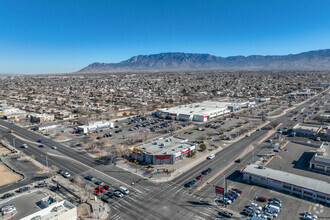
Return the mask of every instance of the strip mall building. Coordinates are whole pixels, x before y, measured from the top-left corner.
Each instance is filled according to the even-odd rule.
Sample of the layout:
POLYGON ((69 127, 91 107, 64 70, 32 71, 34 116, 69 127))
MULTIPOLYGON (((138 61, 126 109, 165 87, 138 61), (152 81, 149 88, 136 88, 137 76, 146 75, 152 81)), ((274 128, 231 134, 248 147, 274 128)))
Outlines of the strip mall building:
POLYGON ((191 152, 196 152, 196 145, 188 142, 188 140, 183 138, 175 137, 169 137, 167 138, 161 138, 157 140, 150 142, 131 148, 132 152, 131 157, 141 163, 158 165, 161 164, 173 164, 177 161, 191 156, 191 152))

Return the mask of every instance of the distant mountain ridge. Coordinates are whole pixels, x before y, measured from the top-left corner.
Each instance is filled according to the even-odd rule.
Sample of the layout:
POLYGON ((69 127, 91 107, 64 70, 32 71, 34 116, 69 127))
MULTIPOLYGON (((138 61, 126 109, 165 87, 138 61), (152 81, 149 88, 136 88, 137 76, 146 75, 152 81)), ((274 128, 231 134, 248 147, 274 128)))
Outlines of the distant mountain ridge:
POLYGON ((240 56, 220 57, 208 54, 186 53, 175 52, 133 56, 129 59, 118 63, 101 63, 95 62, 77 72, 105 72, 129 70, 177 70, 200 69, 238 70, 330 70, 330 49, 323 49, 325 50, 320 50, 305 52, 297 54, 264 56, 260 55, 240 56))

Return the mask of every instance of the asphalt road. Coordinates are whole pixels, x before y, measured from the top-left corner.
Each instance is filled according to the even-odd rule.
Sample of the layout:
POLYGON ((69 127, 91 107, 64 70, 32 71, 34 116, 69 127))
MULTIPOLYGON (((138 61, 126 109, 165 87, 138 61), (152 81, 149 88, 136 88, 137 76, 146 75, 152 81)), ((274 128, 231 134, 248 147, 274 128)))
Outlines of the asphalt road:
MULTIPOLYGON (((252 133, 250 137, 246 137, 228 146, 217 154, 213 160, 207 160, 194 167, 172 181, 156 184, 140 178, 135 175, 114 166, 104 165, 104 161, 87 156, 83 153, 65 146, 41 136, 36 133, 17 126, 11 123, 1 120, 0 125, 8 128, 0 127, 4 137, 11 141, 15 138, 15 145, 17 149, 25 142, 14 136, 16 135, 30 141, 28 144, 30 147, 26 149, 20 149, 29 155, 35 155, 35 159, 41 163, 49 166, 54 165, 63 170, 69 172, 73 175, 82 174, 88 172, 99 177, 102 181, 117 181, 116 187, 124 183, 129 185, 135 179, 134 189, 131 188, 131 194, 119 199, 116 199, 110 204, 111 208, 110 219, 148 219, 152 220, 161 219, 208 219, 216 217, 216 207, 212 205, 215 197, 213 185, 223 185, 224 179, 236 174, 234 172, 241 169, 247 164, 256 160, 258 154, 263 154, 269 150, 264 143, 258 144, 258 142, 266 136, 271 127, 268 125, 264 127, 259 131, 252 133), (211 182, 204 187, 198 190, 202 183, 199 180, 192 188, 185 188, 183 185, 197 176, 206 168, 212 168, 212 173, 207 175, 203 181, 207 181, 215 175, 217 175, 211 182), (227 170, 218 175, 217 174, 246 150, 250 145, 254 145, 254 149, 243 157, 241 163, 235 163, 227 168, 227 170), (40 143, 35 142, 40 139, 44 140, 42 144, 46 146, 45 148, 39 148, 40 143), (57 146, 57 150, 52 150, 50 146, 57 146), (13 134, 8 133, 9 130, 14 130, 13 134)), ((274 120, 282 124, 282 127, 290 125, 291 121, 292 113, 289 112, 274 120)), ((297 107, 295 110, 307 109, 311 102, 307 102, 297 107)))

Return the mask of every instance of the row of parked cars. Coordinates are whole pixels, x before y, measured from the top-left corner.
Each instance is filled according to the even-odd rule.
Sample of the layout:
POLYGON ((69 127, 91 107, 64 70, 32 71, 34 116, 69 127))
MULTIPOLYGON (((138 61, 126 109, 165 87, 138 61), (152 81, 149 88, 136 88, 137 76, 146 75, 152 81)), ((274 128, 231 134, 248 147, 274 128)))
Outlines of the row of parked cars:
MULTIPOLYGON (((126 187, 122 186, 112 192, 110 191, 111 187, 109 185, 105 184, 100 180, 98 180, 94 182, 97 186, 94 190, 94 194, 98 196, 102 193, 105 193, 101 196, 101 200, 108 203, 111 201, 113 196, 115 196, 119 198, 124 197, 122 196, 127 195, 129 194, 129 190, 126 187), (105 192, 106 191, 108 192, 105 192)), ((94 181, 96 179, 91 175, 87 175, 85 178, 85 179, 90 181, 94 181)))
POLYGON ((282 209, 282 202, 280 199, 276 198, 269 198, 271 199, 267 199, 268 203, 268 204, 263 207, 255 203, 251 203, 249 207, 245 209, 244 208, 244 213, 249 216, 258 216, 259 218, 266 219, 270 219, 277 218, 282 209))
MULTIPOLYGON (((224 197, 226 205, 229 205, 236 201, 238 198, 239 197, 241 196, 242 192, 242 191, 236 188, 232 188, 234 189, 229 190, 225 195, 224 197)), ((219 203, 223 203, 224 201, 223 202, 223 197, 220 197, 218 201, 219 203)))

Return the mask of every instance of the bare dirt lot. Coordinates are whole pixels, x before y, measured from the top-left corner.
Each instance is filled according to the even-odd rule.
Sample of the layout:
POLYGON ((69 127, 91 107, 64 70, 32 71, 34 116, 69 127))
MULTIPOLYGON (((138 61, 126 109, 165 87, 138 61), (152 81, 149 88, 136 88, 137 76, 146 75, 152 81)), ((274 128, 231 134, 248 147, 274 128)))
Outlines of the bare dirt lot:
POLYGON ((0 164, 0 174, 1 178, 0 179, 0 187, 6 185, 13 183, 21 179, 22 177, 19 175, 13 172, 6 166, 2 164, 0 164))

